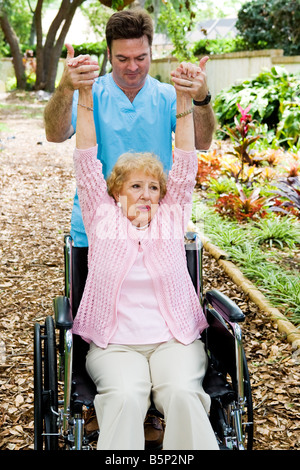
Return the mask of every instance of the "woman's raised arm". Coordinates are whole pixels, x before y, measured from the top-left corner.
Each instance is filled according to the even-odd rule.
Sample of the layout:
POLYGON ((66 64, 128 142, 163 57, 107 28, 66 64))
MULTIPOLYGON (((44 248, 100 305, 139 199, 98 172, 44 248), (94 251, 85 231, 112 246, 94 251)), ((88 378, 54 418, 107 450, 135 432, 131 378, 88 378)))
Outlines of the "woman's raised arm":
POLYGON ((93 111, 93 106, 92 87, 88 87, 79 89, 78 107, 77 114, 76 144, 77 149, 85 149, 90 148, 96 146, 96 136, 93 111))
POLYGON ((193 82, 187 76, 179 73, 175 76, 172 77, 176 91, 177 101, 177 112, 176 119, 177 117, 175 137, 175 147, 182 150, 191 151, 195 149, 195 140, 194 127, 193 114, 192 99, 190 95, 189 88, 193 82))

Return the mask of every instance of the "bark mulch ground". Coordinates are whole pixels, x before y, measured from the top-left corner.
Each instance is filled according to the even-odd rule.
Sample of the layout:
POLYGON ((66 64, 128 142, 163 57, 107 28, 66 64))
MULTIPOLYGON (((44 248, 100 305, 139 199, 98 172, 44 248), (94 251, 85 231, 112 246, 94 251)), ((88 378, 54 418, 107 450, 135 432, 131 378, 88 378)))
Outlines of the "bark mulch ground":
MULTIPOLYGON (((47 315, 52 314, 52 299, 64 291, 63 257, 63 238, 68 232, 75 186, 72 163, 74 139, 62 144, 49 143, 45 139, 42 116, 43 103, 37 100, 36 95, 24 101, 24 94, 2 95, 0 102, 0 194, 1 201, 0 216, 0 341, 0 449, 21 450, 33 449, 33 326, 36 321, 43 321, 47 315), (1 344, 5 346, 5 358, 1 344)), ((247 317, 243 327, 244 343, 250 371, 255 415, 255 450, 296 450, 300 448, 300 410, 299 397, 300 357, 277 329, 225 274, 215 260, 205 251, 204 256, 204 289, 216 288, 230 296, 242 309, 247 317)))

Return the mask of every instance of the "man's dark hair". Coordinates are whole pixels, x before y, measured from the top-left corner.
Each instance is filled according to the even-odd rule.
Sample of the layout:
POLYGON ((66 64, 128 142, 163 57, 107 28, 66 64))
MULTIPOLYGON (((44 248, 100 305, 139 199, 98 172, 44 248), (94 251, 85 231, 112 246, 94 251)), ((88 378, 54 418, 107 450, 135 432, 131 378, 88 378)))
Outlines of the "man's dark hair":
POLYGON ((111 52, 112 41, 118 39, 133 39, 140 38, 146 35, 150 46, 152 45, 153 35, 153 24, 150 15, 146 11, 139 9, 134 10, 127 10, 114 13, 108 21, 106 28, 106 40, 109 51, 111 52))

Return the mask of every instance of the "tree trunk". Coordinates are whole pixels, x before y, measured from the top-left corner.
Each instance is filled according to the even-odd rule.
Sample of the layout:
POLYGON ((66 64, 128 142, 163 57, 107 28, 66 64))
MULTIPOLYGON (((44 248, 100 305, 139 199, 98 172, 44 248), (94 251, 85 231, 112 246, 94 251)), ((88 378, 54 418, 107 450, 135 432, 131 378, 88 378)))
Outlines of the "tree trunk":
POLYGON ((64 43, 65 38, 69 29, 76 10, 85 0, 63 0, 57 14, 49 28, 45 42, 45 44, 42 43, 42 10, 43 0, 38 0, 36 11, 36 21, 37 43, 36 51, 37 63, 36 80, 35 89, 44 89, 51 92, 54 91, 58 63, 64 43), (61 27, 61 32, 56 40, 56 36, 61 27))
POLYGON ((16 78, 17 82, 17 88, 24 89, 26 88, 26 83, 25 68, 22 55, 20 51, 18 39, 8 20, 7 16, 3 10, 0 13, 0 24, 1 28, 10 47, 13 60, 13 64, 16 78))
POLYGON ((42 12, 43 0, 38 0, 34 14, 35 24, 36 38, 37 42, 36 47, 36 78, 35 89, 44 89, 44 75, 43 68, 44 70, 43 55, 43 45, 42 40, 43 42, 42 25, 42 12))
POLYGON ((35 20, 36 13, 32 8, 29 0, 28 2, 28 6, 32 14, 31 28, 30 33, 29 44, 32 45, 36 43, 36 18, 35 20))
POLYGON ((105 75, 106 71, 106 68, 108 60, 108 56, 107 49, 105 49, 105 50, 101 66, 100 74, 98 75, 102 76, 105 75))
MULTIPOLYGON (((43 89, 50 92, 54 92, 58 63, 67 33, 71 25, 76 9, 86 0, 61 0, 60 8, 48 31, 44 45, 43 44, 42 17, 42 11, 44 0, 38 0, 34 13, 36 36, 37 41, 36 50, 36 79, 35 90, 43 89), (59 29, 60 31, 58 38, 56 39, 59 29)), ((0 25, 10 46, 17 83, 17 88, 26 89, 26 84, 25 67, 23 62, 23 58, 20 51, 18 39, 10 25, 6 14, 0 10, 0 25)), ((124 0, 124 6, 133 2, 133 0, 124 0)), ((100 0, 103 5, 112 0, 100 0)))
MULTIPOLYGON (((47 73, 46 86, 47 91, 54 91, 55 86, 55 82, 58 64, 61 53, 65 40, 67 34, 71 25, 76 9, 86 0, 73 0, 73 2, 69 2, 69 7, 67 11, 65 16, 65 20, 58 38, 55 45, 52 49, 49 56, 49 62, 45 68, 47 73)), ((45 52, 48 56, 46 45, 45 43, 44 58, 45 64, 46 62, 45 52)))
MULTIPOLYGON (((61 6, 48 31, 44 47, 37 43, 37 59, 38 57, 38 49, 43 50, 43 58, 39 58, 42 70, 36 83, 35 88, 38 89, 44 89, 50 92, 53 92, 55 88, 55 82, 59 60, 66 36, 71 25, 76 9, 86 0, 62 0, 61 6), (61 31, 56 41, 55 40, 58 31, 63 23, 61 31)), ((133 0, 124 0, 123 7, 133 2, 133 0)), ((106 4, 106 0, 100 0, 101 4, 106 4)), ((43 4, 43 0, 38 0, 42 2, 43 4)))

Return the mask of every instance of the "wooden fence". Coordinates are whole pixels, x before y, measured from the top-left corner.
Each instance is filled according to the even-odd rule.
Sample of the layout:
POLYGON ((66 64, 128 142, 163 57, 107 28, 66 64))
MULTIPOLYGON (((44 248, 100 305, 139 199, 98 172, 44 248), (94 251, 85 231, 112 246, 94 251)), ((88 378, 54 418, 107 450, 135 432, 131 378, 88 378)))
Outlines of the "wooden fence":
MULTIPOLYGON (((274 66, 279 65, 285 67, 288 72, 295 73, 300 73, 300 56, 283 56, 283 50, 260 50, 262 51, 241 52, 210 56, 210 59, 207 64, 207 74, 209 87, 213 98, 223 89, 243 80, 248 79, 258 74, 264 69, 270 69, 274 66)), ((151 64, 150 73, 152 76, 157 77, 161 80, 168 83, 170 82, 170 72, 179 64, 175 58, 170 57, 162 59, 154 59, 151 64)), ((0 59, 0 92, 5 92, 7 80, 14 76, 14 72, 11 59, 0 59)), ((59 63, 58 78, 60 77, 63 67, 63 60, 59 63)))
MULTIPOLYGON (((264 69, 270 70, 273 66, 281 65, 290 73, 300 73, 300 56, 283 56, 283 50, 260 50, 262 51, 241 52, 210 56, 210 59, 207 64, 207 78, 209 87, 213 98, 223 89, 233 85, 235 83, 243 81, 252 77, 258 74, 264 69)), ((166 58, 162 59, 156 59, 151 62, 150 74, 157 77, 164 82, 170 82, 170 74, 171 70, 175 69, 178 63, 176 59, 172 58, 166 58)))

